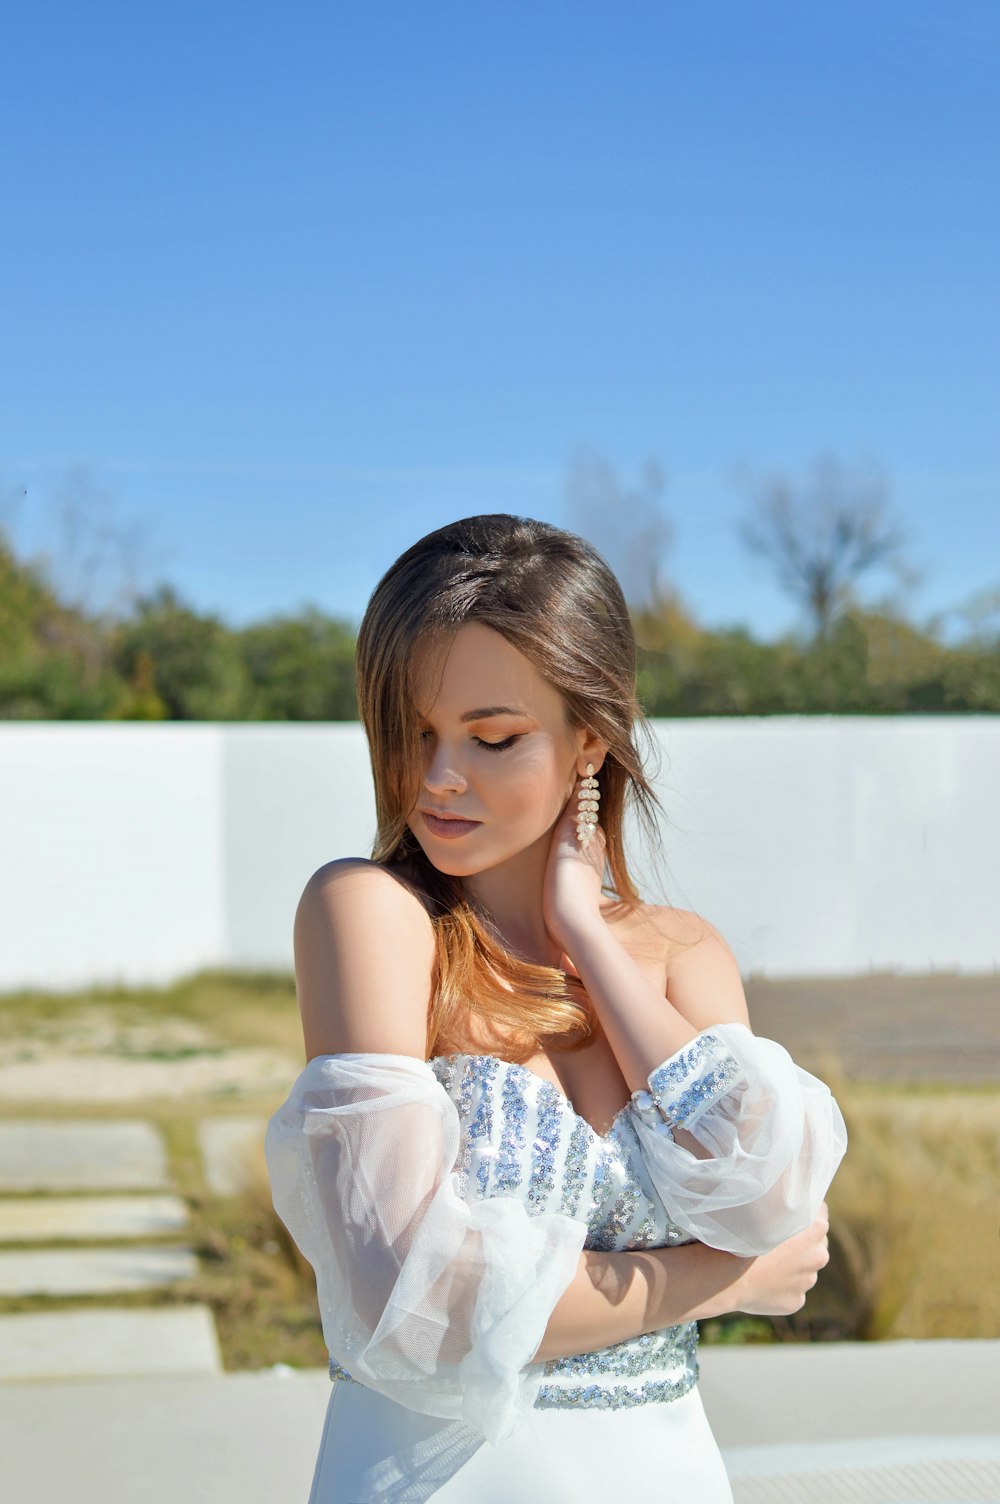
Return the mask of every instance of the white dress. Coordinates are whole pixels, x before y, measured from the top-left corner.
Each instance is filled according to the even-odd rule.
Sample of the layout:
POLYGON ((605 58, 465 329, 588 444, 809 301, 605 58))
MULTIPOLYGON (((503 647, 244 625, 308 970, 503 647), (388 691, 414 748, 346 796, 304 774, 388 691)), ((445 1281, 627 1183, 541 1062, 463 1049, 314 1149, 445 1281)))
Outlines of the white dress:
POLYGON ((689 1322, 569 1358, 532 1363, 555 1303, 571 1281, 583 1249, 628 1250, 698 1241, 745 1256, 765 1252, 811 1224, 847 1146, 844 1120, 826 1085, 797 1066, 782 1047, 738 1023, 707 1029, 656 1069, 601 1136, 554 1086, 524 1067, 489 1055, 455 1055, 427 1061, 394 1054, 337 1054, 310 1060, 268 1126, 265 1145, 276 1210, 315 1272, 333 1388, 309 1503, 488 1504, 601 1497, 601 1488, 727 1504, 732 1494, 697 1391, 697 1325, 689 1322), (702 1159, 674 1140, 672 1128, 684 1126, 710 1153, 702 1159))

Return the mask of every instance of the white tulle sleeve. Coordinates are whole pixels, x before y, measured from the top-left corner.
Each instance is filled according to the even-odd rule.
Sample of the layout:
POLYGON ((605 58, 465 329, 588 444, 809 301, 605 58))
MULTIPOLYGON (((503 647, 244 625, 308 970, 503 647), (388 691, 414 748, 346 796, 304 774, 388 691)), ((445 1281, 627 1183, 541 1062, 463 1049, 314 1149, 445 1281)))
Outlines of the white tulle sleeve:
POLYGON ((632 1093, 631 1117, 651 1180, 672 1220, 695 1239, 715 1248, 745 1256, 762 1254, 811 1225, 847 1147, 846 1127, 840 1109, 825 1083, 798 1066, 778 1042, 755 1035, 742 1023, 727 1023, 706 1029, 648 1076, 648 1090, 632 1093), (674 1137, 682 1129, 698 1145, 696 1153, 674 1137))
POLYGON ((266 1130, 265 1149, 276 1211, 315 1272, 324 1336, 331 1355, 356 1380, 413 1410, 466 1422, 494 1443, 511 1433, 532 1407, 544 1369, 532 1361, 553 1308, 575 1273, 587 1230, 586 1223, 557 1213, 528 1214, 521 1200, 503 1196, 467 1203, 457 1193, 454 1168, 461 1138, 457 1109, 426 1063, 409 1056, 367 1053, 318 1056, 308 1063, 266 1130))

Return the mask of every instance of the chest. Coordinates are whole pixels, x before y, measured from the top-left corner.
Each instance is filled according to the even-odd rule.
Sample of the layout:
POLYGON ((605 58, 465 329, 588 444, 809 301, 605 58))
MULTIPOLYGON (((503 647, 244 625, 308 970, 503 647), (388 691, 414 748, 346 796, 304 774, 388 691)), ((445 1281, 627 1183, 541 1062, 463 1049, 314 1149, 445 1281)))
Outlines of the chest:
POLYGON ((651 1186, 633 1126, 630 1106, 621 1106, 607 1132, 600 1134, 579 1115, 556 1087, 523 1066, 490 1055, 435 1056, 430 1067, 458 1110, 460 1145, 455 1167, 458 1193, 464 1199, 517 1198, 530 1216, 553 1211, 588 1223, 587 1247, 604 1250, 656 1246, 686 1238, 671 1222, 651 1186))
POLYGON ((570 1102, 576 1114, 587 1122, 599 1136, 606 1134, 620 1111, 630 1098, 630 1091, 605 1035, 600 1034, 588 1045, 570 1052, 540 1052, 523 1063, 533 1074, 550 1083, 570 1102))
MULTIPOLYGON (((597 1135, 605 1135, 630 1097, 630 1090, 606 1036, 599 1030, 594 1038, 582 1047, 570 1050, 544 1049, 520 1062, 533 1076, 551 1084, 571 1104, 575 1114, 591 1126, 597 1135)), ((660 996, 666 994, 667 964, 661 946, 650 944, 648 935, 619 930, 619 940, 660 996)), ((505 1052, 499 1043, 484 1036, 481 1024, 469 1029, 469 1038, 461 1048, 502 1056, 505 1052)))

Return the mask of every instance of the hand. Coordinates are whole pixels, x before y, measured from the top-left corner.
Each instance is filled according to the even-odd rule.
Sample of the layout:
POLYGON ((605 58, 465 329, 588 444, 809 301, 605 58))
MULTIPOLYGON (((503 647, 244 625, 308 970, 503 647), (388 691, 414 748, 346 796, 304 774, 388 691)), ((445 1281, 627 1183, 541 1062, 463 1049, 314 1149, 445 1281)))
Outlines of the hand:
POLYGON ((726 1310, 761 1315, 788 1315, 803 1309, 807 1291, 816 1285, 819 1270, 829 1262, 828 1230, 829 1220, 827 1204, 823 1202, 816 1218, 809 1228, 780 1244, 769 1253, 758 1256, 726 1293, 726 1310))
POLYGON ((571 795, 552 829, 548 857, 543 882, 543 918, 550 935, 564 950, 563 960, 570 963, 564 969, 575 971, 568 951, 581 928, 603 920, 600 911, 601 889, 604 874, 606 845, 605 835, 599 824, 586 848, 581 847, 576 835, 576 822, 580 781, 577 777, 571 795))

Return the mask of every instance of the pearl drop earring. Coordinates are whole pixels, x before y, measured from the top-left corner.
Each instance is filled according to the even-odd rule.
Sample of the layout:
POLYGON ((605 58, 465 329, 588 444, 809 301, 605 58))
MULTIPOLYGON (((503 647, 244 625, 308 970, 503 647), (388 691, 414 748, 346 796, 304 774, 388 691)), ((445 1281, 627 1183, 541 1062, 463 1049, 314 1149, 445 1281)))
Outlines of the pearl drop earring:
POLYGON ((592 838, 598 823, 600 792, 598 781, 594 774, 593 763, 587 763, 587 776, 581 780, 578 798, 578 810, 576 832, 580 846, 585 849, 592 838))

